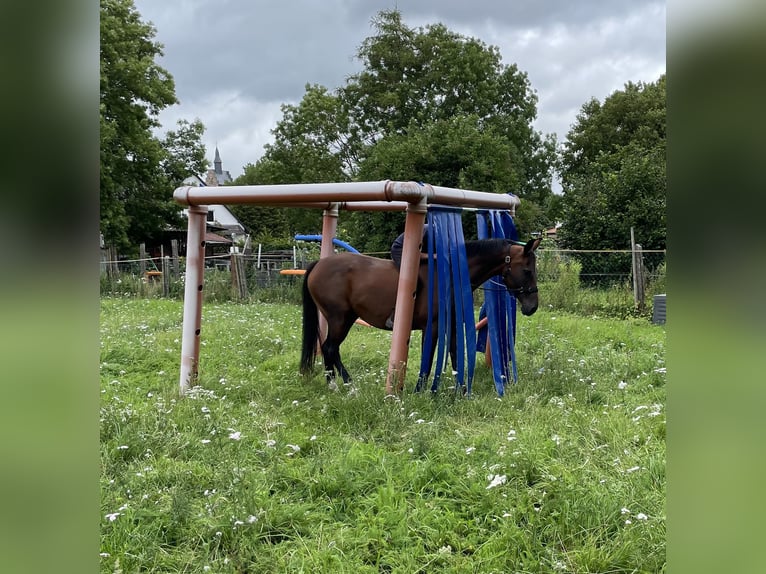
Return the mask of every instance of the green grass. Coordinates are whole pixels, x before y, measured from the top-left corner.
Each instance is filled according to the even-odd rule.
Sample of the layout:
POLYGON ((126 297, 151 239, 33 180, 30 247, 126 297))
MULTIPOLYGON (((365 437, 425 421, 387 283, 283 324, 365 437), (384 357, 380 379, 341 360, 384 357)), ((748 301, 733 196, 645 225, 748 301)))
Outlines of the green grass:
POLYGON ((319 371, 307 380, 298 375, 301 310, 295 305, 210 303, 204 306, 199 386, 183 399, 177 394, 182 310, 180 301, 104 298, 101 304, 101 571, 106 572, 467 572, 663 572, 665 568, 665 330, 640 319, 613 320, 562 314, 543 309, 530 318, 520 316, 517 349, 520 380, 499 399, 480 353, 471 401, 454 394, 448 376, 437 395, 413 393, 420 335, 413 335, 407 388, 400 399, 383 398, 390 333, 356 326, 341 349, 355 383, 331 392, 319 371))

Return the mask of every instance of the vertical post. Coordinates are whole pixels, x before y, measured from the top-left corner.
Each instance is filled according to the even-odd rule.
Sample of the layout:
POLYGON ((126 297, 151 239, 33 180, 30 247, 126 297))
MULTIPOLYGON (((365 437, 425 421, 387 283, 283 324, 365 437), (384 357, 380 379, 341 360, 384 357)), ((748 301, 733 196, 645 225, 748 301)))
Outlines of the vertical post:
POLYGON ((119 271, 117 259, 118 257, 116 246, 113 244, 109 246, 109 262, 107 266, 108 276, 110 277, 110 281, 113 282, 117 280, 119 271))
POLYGON ((171 239, 172 270, 172 274, 173 278, 177 280, 179 277, 179 260, 178 239, 171 239))
MULTIPOLYGON (((337 230, 337 221, 339 213, 339 203, 332 203, 328 208, 323 211, 323 215, 322 238, 320 252, 320 259, 334 254, 333 243, 337 230)), ((327 330, 327 321, 320 311, 319 316, 319 333, 317 354, 321 353, 320 347, 326 336, 327 330)))
POLYGON ((190 206, 188 210, 188 226, 186 267, 183 318, 180 381, 180 390, 181 394, 188 390, 198 374, 203 291, 204 269, 204 264, 206 216, 208 210, 206 206, 190 206))
POLYGON ((636 283, 637 287, 637 305, 638 311, 643 311, 645 302, 645 288, 643 252, 641 244, 636 244, 636 251, 635 255, 636 259, 636 269, 637 279, 636 283))
POLYGON ((632 266, 633 289, 635 306, 639 311, 643 309, 644 302, 643 265, 642 249, 640 245, 635 243, 634 229, 632 226, 630 230, 631 238, 632 266))
POLYGON ((139 246, 139 270, 141 280, 146 280, 146 250, 145 243, 141 242, 139 246))
POLYGON ((169 256, 164 256, 162 260, 162 274, 163 296, 168 298, 170 289, 170 260, 169 256))
POLYGON ((233 253, 230 255, 231 259, 231 271, 232 281, 239 300, 242 301, 246 300, 248 296, 245 261, 243 255, 238 253, 233 253))
POLYGON ((420 254, 424 223, 427 210, 426 198, 422 198, 418 203, 410 203, 407 209, 402 255, 397 292, 389 367, 386 382, 386 394, 391 395, 395 383, 397 394, 402 391, 405 377, 414 306, 414 298, 416 293, 420 254))

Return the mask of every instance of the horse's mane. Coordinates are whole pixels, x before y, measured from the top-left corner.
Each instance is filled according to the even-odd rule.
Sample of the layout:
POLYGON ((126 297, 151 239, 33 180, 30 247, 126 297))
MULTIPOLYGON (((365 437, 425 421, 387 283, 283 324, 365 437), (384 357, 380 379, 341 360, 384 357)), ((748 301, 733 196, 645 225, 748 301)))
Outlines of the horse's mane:
POLYGON ((494 254, 505 247, 508 243, 508 239, 498 238, 494 239, 484 239, 465 241, 466 255, 468 257, 480 255, 494 254))

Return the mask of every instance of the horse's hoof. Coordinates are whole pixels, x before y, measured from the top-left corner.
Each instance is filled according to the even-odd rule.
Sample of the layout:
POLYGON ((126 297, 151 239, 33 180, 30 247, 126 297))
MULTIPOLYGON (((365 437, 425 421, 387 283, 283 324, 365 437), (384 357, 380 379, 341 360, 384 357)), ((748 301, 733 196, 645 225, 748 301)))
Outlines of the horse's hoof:
POLYGON ((328 384, 328 389, 332 391, 338 391, 338 386, 336 382, 334 381, 330 381, 328 384))

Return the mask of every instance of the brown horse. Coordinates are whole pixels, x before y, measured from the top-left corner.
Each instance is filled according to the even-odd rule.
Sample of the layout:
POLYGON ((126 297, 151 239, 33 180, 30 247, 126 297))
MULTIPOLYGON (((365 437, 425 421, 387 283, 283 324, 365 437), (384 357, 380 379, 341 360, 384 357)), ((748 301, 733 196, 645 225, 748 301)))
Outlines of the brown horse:
MULTIPOLYGON (((321 347, 328 384, 334 379, 336 370, 346 385, 352 380, 341 360, 339 348, 357 318, 361 318, 372 326, 386 330, 386 320, 395 306, 399 275, 398 270, 392 261, 353 253, 341 253, 322 259, 309 265, 304 276, 303 293, 303 331, 300 369, 303 374, 309 374, 313 369, 316 347, 319 336, 318 309, 327 320, 327 336, 321 347)), ((470 240, 465 243, 469 277, 472 291, 494 276, 500 276, 505 286, 519 301, 523 315, 532 315, 538 307, 535 252, 541 239, 533 239, 524 244, 505 239, 470 240)), ((428 322, 428 260, 422 257, 420 267, 411 330, 425 330, 428 322)), ((438 311, 435 304, 432 332, 435 342, 438 311)))

